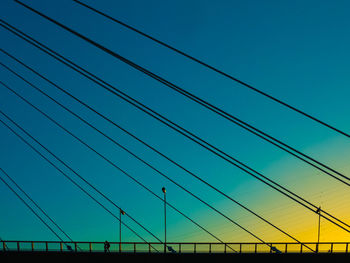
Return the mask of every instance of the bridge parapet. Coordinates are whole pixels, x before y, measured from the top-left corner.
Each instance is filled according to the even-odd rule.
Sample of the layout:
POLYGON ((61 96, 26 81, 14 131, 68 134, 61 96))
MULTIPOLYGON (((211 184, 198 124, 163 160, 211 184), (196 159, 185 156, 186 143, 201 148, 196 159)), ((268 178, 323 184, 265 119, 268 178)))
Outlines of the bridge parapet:
MULTIPOLYGON (((280 242, 272 243, 221 243, 191 242, 167 242, 167 253, 208 253, 212 254, 216 253, 220 254, 239 253, 313 253, 348 253, 349 243, 345 242, 295 243, 284 243, 280 242)), ((37 252, 84 252, 89 253, 93 252, 108 253, 164 253, 164 243, 154 242, 149 243, 139 242, 110 242, 110 247, 106 250, 103 242, 72 242, 50 241, 10 241, 2 240, 0 243, 0 251, 37 252)))

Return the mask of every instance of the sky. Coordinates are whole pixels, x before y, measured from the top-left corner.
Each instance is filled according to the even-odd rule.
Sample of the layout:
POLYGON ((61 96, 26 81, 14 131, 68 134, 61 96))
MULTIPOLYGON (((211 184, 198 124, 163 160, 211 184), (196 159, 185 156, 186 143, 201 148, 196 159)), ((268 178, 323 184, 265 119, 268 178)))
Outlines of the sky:
MULTIPOLYGON (((350 69, 348 1, 157 1, 139 1, 83 0, 89 5, 193 56, 349 134, 350 69)), ((2 19, 137 100, 264 175, 346 222, 350 224, 349 187, 197 104, 70 33, 10 0, 2 0, 0 14, 2 19)), ((156 194, 157 198, 77 140, 2 85, 0 89, 0 109, 52 152, 160 239, 164 240, 164 215, 162 186, 167 188, 167 202, 225 242, 260 242, 256 238, 148 167, 7 70, 1 66, 0 73, 1 81, 25 98, 95 150, 156 194)), ((190 92, 345 175, 350 176, 350 143, 348 138, 260 95, 105 18, 70 0, 55 1, 33 0, 25 3, 182 88, 190 92)), ((1 48, 16 57, 65 90, 212 185, 300 241, 317 242, 318 215, 208 151, 1 27, 0 33, 1 48)), ((1 124, 0 129, 0 165, 75 241, 119 241, 119 222, 1 124)), ((1 52, 0 61, 37 87, 109 136, 228 217, 266 242, 293 240, 191 176, 7 56, 1 52)), ((2 211, 0 218, 0 237, 4 240, 58 240, 4 184, 0 184, 0 196, 2 211)), ((218 242, 214 238, 168 206, 167 211, 167 240, 175 242, 218 242)), ((44 155, 118 217, 119 210, 101 197, 71 171, 1 115, 0 119, 33 144, 44 155)), ((321 218, 321 241, 349 241, 350 234, 321 218)), ((122 221, 148 241, 158 241, 124 215, 122 221)), ((123 226, 123 241, 142 241, 127 228, 123 226)))

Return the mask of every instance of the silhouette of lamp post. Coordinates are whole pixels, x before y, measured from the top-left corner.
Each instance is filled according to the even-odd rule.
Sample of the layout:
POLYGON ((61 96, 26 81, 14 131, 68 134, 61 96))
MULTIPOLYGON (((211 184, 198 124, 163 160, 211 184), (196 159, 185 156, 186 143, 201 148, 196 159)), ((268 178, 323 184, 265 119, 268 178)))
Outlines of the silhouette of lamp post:
POLYGON ((162 187, 162 191, 164 194, 164 236, 165 234, 164 241, 164 253, 166 253, 166 245, 167 241, 166 228, 166 188, 164 187, 162 187))
POLYGON ((317 244, 316 251, 317 253, 319 249, 320 233, 320 227, 321 211, 321 207, 319 207, 316 211, 317 214, 319 215, 318 220, 318 239, 317 244))
POLYGON ((121 247, 122 237, 122 215, 125 215, 125 213, 121 208, 120 210, 120 215, 119 219, 120 223, 119 226, 119 252, 121 252, 122 251, 121 247))

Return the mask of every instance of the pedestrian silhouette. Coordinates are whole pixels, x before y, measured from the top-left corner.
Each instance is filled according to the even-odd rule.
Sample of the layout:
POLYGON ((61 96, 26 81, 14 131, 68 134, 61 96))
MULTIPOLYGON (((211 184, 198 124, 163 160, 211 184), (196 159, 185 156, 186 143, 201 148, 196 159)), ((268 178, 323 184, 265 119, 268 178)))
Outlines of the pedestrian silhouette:
POLYGON ((278 254, 279 254, 283 253, 275 247, 271 247, 271 251, 272 251, 278 254))
POLYGON ((106 240, 104 243, 104 252, 108 252, 106 251, 110 252, 109 247, 110 249, 110 243, 106 240))
POLYGON ((171 246, 167 246, 168 250, 169 251, 173 253, 177 253, 176 252, 171 246))

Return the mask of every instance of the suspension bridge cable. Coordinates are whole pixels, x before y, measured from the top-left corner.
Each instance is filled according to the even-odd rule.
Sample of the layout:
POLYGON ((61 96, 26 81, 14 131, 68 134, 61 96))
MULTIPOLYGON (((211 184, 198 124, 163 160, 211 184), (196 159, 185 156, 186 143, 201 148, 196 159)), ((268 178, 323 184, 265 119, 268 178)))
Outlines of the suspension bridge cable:
MULTIPOLYGON (((226 155, 234 160, 231 160, 207 146, 205 141, 199 138, 194 138, 189 135, 196 136, 192 134, 188 135, 188 131, 177 125, 173 123, 169 120, 170 124, 166 121, 167 119, 153 110, 132 98, 96 76, 77 65, 73 62, 60 55, 46 46, 43 45, 37 41, 22 32, 19 32, 24 35, 37 43, 37 44, 32 43, 29 39, 26 38, 9 28, 1 24, 0 25, 6 29, 12 32, 24 40, 33 45, 62 63, 76 71, 113 94, 117 96, 127 102, 174 130, 196 143, 214 154, 235 166, 250 175, 274 189, 283 194, 289 197, 289 195, 281 190, 270 184, 272 183, 282 188, 283 187, 269 179, 260 174, 259 175, 271 182, 270 183, 265 181, 251 172, 253 172, 256 172, 247 166, 245 167, 253 171, 250 172, 233 161, 238 161, 232 157, 228 155, 226 155), (41 46, 45 47, 47 50, 43 49, 41 46), (174 124, 175 127, 171 125, 174 124), (198 139, 202 141, 196 140, 198 139)), ((292 199, 301 204, 300 202, 290 197, 292 199)), ((1 23, 4 21, 0 19, 1 23)), ((289 193, 295 194, 289 191, 289 193)), ((287 189, 284 190, 288 191, 287 189)))
MULTIPOLYGON (((131 64, 127 60, 114 52, 104 47, 92 40, 63 25, 56 21, 50 18, 36 10, 22 3, 20 3, 29 9, 59 26, 74 34, 90 43, 104 51, 110 54, 126 63, 131 64)), ((210 147, 215 150, 213 152, 217 151, 246 168, 256 173, 256 172, 246 165, 231 156, 227 154, 210 144, 201 139, 197 136, 184 129, 178 125, 172 122, 168 119, 155 112, 149 108, 133 99, 135 101, 140 105, 146 108, 164 120, 171 123, 171 125, 174 125, 177 129, 172 128, 177 131, 181 130, 193 137, 202 142, 202 143, 198 143, 203 146, 203 143, 210 147)), ((318 169, 326 173, 341 182, 349 186, 350 184, 331 174, 319 167, 294 154, 287 150, 289 152, 300 159, 305 161, 313 166, 318 169)), ((338 173, 343 177, 350 180, 349 178, 342 174, 338 173)), ((168 126, 172 127, 167 124, 160 120, 162 122, 168 126)), ((184 134, 180 132, 182 134, 189 138, 189 137, 184 134)), ((270 180, 265 177, 262 177, 268 180, 270 180)), ((279 148, 284 149, 283 146, 279 148)), ((216 152, 215 154, 219 156, 216 152)), ((234 165, 238 167, 235 163, 234 165)), ((261 174, 258 175, 262 176, 261 174)), ((135 66, 138 67, 140 66, 135 66)), ((282 186, 277 186, 280 187, 282 186)))
MULTIPOLYGON (((90 123, 76 114, 43 91, 22 77, 2 63, 0 62, 1 65, 20 78, 39 92, 44 95, 50 99, 77 118, 92 128, 96 131, 127 152, 157 172, 161 173, 160 171, 142 159, 125 147, 120 144, 116 141, 98 129, 90 123)), ((51 118, 27 100, 12 89, 0 81, 1 84, 32 107, 38 111, 50 120, 60 127, 66 132, 70 133, 70 132, 51 118)), ((200 228, 219 241, 219 242, 224 243, 223 241, 211 233, 206 229, 172 205, 169 202, 168 205, 180 214, 200 228)), ((164 200, 148 188, 141 184, 139 184, 147 190, 152 194, 162 201, 164 200)), ((161 175, 171 181, 173 181, 164 174, 161 175)), ((182 188, 183 187, 174 182, 173 183, 175 184, 182 188)), ((111 202, 113 201, 106 198, 111 202)))
MULTIPOLYGON (((190 175, 208 186, 217 192, 247 210, 247 208, 243 206, 238 202, 234 200, 223 192, 212 185, 184 167, 159 151, 120 126, 110 119, 100 113, 93 108, 59 86, 32 68, 27 65, 22 61, 0 48, 0 51, 14 60, 35 74, 49 83, 53 86, 67 95, 79 103, 107 121, 141 143, 150 149, 166 159, 190 175)), ((81 117, 65 107, 65 106, 58 102, 40 89, 29 82, 17 73, 2 63, 0 61, 0 65, 4 67, 9 71, 41 93, 72 114, 80 120, 101 134, 119 147, 120 147, 144 163, 149 166, 149 165, 129 150, 104 133, 99 130, 81 117)), ((341 223, 349 227, 349 225, 334 216, 323 210, 322 212, 341 223)), ((304 201, 316 210, 320 208, 306 200, 304 201)), ((313 209, 310 210, 314 211, 313 209)))
MULTIPOLYGON (((63 164, 68 168, 82 180, 91 187, 102 196, 110 202, 117 208, 122 211, 121 207, 116 204, 99 190, 90 183, 64 162, 50 151, 49 149, 42 144, 36 139, 27 131, 24 129, 17 123, 7 115, 4 112, 0 111, 1 115, 2 114, 9 120, 17 127, 21 130, 28 136, 36 142, 59 161, 63 164)), ((123 210, 127 216, 137 224, 151 235, 160 242, 162 242, 162 241, 135 219, 128 213, 126 213, 124 209, 123 210)), ((0 80, 0 84, 1 84, 18 96, 23 100, 24 100, 37 110, 39 110, 39 112, 44 113, 41 111, 28 101, 26 101, 24 97, 21 96, 13 90, 11 89, 2 82, 0 80)), ((45 117, 49 117, 48 115, 44 115, 45 117)))
MULTIPOLYGON (((180 188, 200 201, 221 215, 228 219, 233 223, 230 218, 224 215, 194 194, 173 180, 153 166, 123 146, 88 122, 57 101, 37 87, 0 62, 1 65, 20 78, 32 87, 50 99, 70 113, 89 126, 112 142, 139 160, 162 176, 180 188)), ((35 106, 16 92, 12 89, 0 82, 3 85, 12 92, 28 104, 34 108, 65 131, 78 140, 86 146, 95 152, 92 148, 65 128, 35 106)), ((296 241, 300 242, 290 235, 274 225, 272 223, 260 216, 237 201, 231 198, 231 200, 257 217, 275 228, 296 241)), ((114 165, 103 156, 97 153, 99 155, 111 164, 114 165)), ((155 194, 152 192, 153 196, 155 194)))
POLYGON ((272 144, 299 159, 328 175, 341 182, 344 182, 329 172, 316 165, 319 165, 346 179, 350 181, 350 178, 332 168, 321 162, 305 154, 270 135, 245 122, 202 99, 168 81, 131 61, 128 59, 105 47, 91 39, 60 23, 53 19, 21 2, 17 1, 25 7, 62 28, 70 32, 76 36, 86 41, 101 50, 145 74, 158 81, 175 91, 181 94, 195 102, 214 112, 244 129, 252 133, 262 139, 272 144))
MULTIPOLYGON (((71 182, 87 195, 100 206, 112 216, 118 220, 119 221, 120 221, 119 216, 117 216, 110 210, 95 198, 83 188, 69 176, 61 169, 51 161, 39 151, 18 133, 12 128, 2 120, 0 118, 0 122, 15 135, 23 142, 38 154, 52 166, 71 182)), ((145 243, 149 243, 141 236, 124 222, 120 222, 145 243)), ((5 115, 0 109, 0 113, 6 117, 8 115, 5 115)))
POLYGON ((32 213, 48 228, 62 243, 66 243, 58 234, 55 230, 50 227, 45 221, 30 205, 18 194, 16 190, 11 187, 2 177, 0 174, 0 180, 14 193, 17 197, 32 213))
MULTIPOLYGON (((219 153, 208 147, 202 143, 197 141, 185 133, 161 119, 158 116, 164 117, 150 109, 146 106, 127 95, 122 92, 106 82, 84 69, 74 63, 46 46, 37 41, 31 37, 12 26, 0 19, 0 24, 4 28, 9 31, 13 33, 24 40, 62 63, 84 76, 105 89, 146 113, 171 128, 188 138, 219 157, 223 159, 242 170, 248 174, 296 202, 308 208, 307 206, 298 200, 297 200, 288 194, 291 194, 300 199, 305 201, 304 199, 280 185, 252 169, 247 166, 245 167, 253 171, 251 172, 249 171, 223 156, 219 153), (258 176, 252 173, 253 172, 264 178, 264 179, 259 178, 258 176), (272 183, 278 187, 276 187, 270 184, 272 183), (269 182, 263 181, 265 179, 269 182), (283 192, 284 189, 287 192, 283 192), (281 189, 276 188, 280 187, 281 189), (120 92, 121 94, 117 93, 120 92), (2 23, 6 25, 1 24, 2 23)), ((348 232, 348 230, 337 224, 337 223, 332 222, 336 225, 342 228, 348 232)), ((313 211, 316 212, 316 209, 313 211)), ((178 126, 182 129, 182 127, 178 126)), ((235 160, 232 156, 233 160, 235 160)))
MULTIPOLYGON (((9 68, 0 62, 0 64, 25 82, 32 87, 50 99, 70 113, 102 135, 115 144, 123 149, 136 158, 167 179, 185 191, 193 196, 193 194, 161 172, 156 168, 151 165, 120 144, 110 137, 102 132, 85 120, 57 101, 37 87, 9 68)), ((271 223, 243 205, 237 201, 221 192, 221 191, 206 183, 208 185, 213 189, 222 194, 238 205, 267 223, 271 225, 271 223)), ((16 95, 43 114, 44 116, 48 117, 48 116, 21 96, 12 90, 6 87, 16 95)), ((62 88, 58 86, 54 83, 50 81, 51 84, 62 90, 62 88)), ((52 120, 49 116, 49 119, 58 125, 56 121, 52 120)), ((66 95, 68 93, 72 98, 72 95, 65 91, 66 95)), ((289 236, 289 235, 283 231, 281 232, 289 236)), ((272 226, 276 228, 273 224, 272 226)), ((277 229, 281 231, 278 227, 277 229)), ((66 129, 62 128, 66 131, 66 129)))
MULTIPOLYGON (((350 134, 347 133, 303 111, 277 98, 238 79, 229 74, 224 72, 221 70, 202 61, 164 42, 127 24, 104 13, 78 0, 72 0, 75 2, 87 8, 104 17, 117 23, 122 26, 131 30, 159 44, 193 61, 209 69, 214 71, 219 74, 242 85, 280 104, 318 123, 328 128, 349 138, 350 134)), ((16 1, 20 4, 24 5, 22 2, 16 1)))
POLYGON ((54 219, 47 214, 39 205, 38 203, 34 201, 24 189, 18 185, 14 179, 2 168, 0 166, 0 171, 19 189, 37 208, 56 226, 70 241, 74 243, 74 242, 70 236, 56 223, 54 219))
MULTIPOLYGON (((90 183, 78 174, 69 166, 45 147, 38 141, 26 131, 22 128, 16 123, 12 120, 10 119, 11 123, 12 122, 18 127, 25 133, 40 145, 52 155, 59 161, 62 163, 86 183, 90 186, 92 187, 107 200, 120 210, 121 208, 117 205, 109 198, 96 188, 91 185, 91 183, 90 183)), ((183 216, 190 221, 217 240, 222 243, 225 244, 225 242, 220 239, 206 229, 195 221, 182 212, 174 206, 171 203, 167 202, 167 205, 183 216)), ((16 95, 38 111, 50 120, 54 122, 56 125, 60 125, 39 109, 13 90, 0 81, 0 85, 1 84, 11 91, 16 95)), ((163 199, 142 184, 138 182, 136 182, 160 200, 163 201, 163 199)), ((59 126, 63 129, 68 133, 70 134, 71 133, 62 126, 59 126)), ((8 118, 7 114, 6 116, 2 113, 4 116, 8 118)), ((126 215, 131 216, 129 215, 125 212, 126 215)), ((238 252, 236 251, 231 248, 233 251, 238 252)), ((132 217, 131 219, 135 221, 132 217)), ((159 239, 157 240, 161 242, 159 239)), ((153 236, 156 238, 158 237, 153 236)), ((136 181, 136 179, 133 180, 136 181)))
MULTIPOLYGON (((61 128, 69 134, 98 155, 106 161, 124 174, 138 184, 150 192, 161 200, 163 199, 157 195, 152 191, 133 177, 104 156, 98 152, 90 146, 85 142, 76 136, 50 117, 17 93, 0 81, 0 83, 18 96, 23 100, 28 103, 42 114, 61 128)), ((212 206, 208 203, 201 199, 190 191, 181 186, 171 179, 164 174, 162 172, 161 174, 170 181, 175 184, 182 189, 213 210, 219 214, 224 217, 232 223, 248 233, 266 245, 271 246, 256 235, 239 224, 226 215, 221 212, 212 206)), ((47 150, 52 155, 69 169, 76 174, 76 172, 69 166, 59 158, 50 151, 32 136, 25 130, 5 114, 0 111, 1 115, 2 114, 26 134, 47 150)), ((291 236, 287 234, 290 237, 301 244, 301 242, 291 236)), ((161 171, 157 170, 158 174, 161 171)))
MULTIPOLYGON (((26 134, 41 146, 52 155, 60 162, 64 165, 74 173, 81 179, 90 186, 112 204, 119 209, 122 209, 117 205, 110 199, 85 179, 69 166, 49 150, 36 139, 20 126, 5 114, 0 111, 1 115, 2 114, 26 134)), ((1 84, 11 91, 16 95, 27 103, 42 114, 61 128, 66 132, 78 140, 81 140, 54 120, 28 101, 23 97, 10 88, 0 81, 0 85, 1 84)), ((168 205, 176 211, 185 217, 190 221, 209 234, 220 242, 225 243, 220 239, 218 238, 196 222, 192 219, 187 216, 171 204, 167 202, 168 205)), ((155 196, 163 202, 163 199, 139 182, 136 179, 132 178, 134 182, 136 182, 155 196)), ((134 221, 156 238, 160 242, 162 241, 160 240, 145 228, 132 218, 130 218, 134 221)), ((86 143, 83 145, 90 147, 86 143)), ((129 217, 131 216, 126 213, 129 217)))

